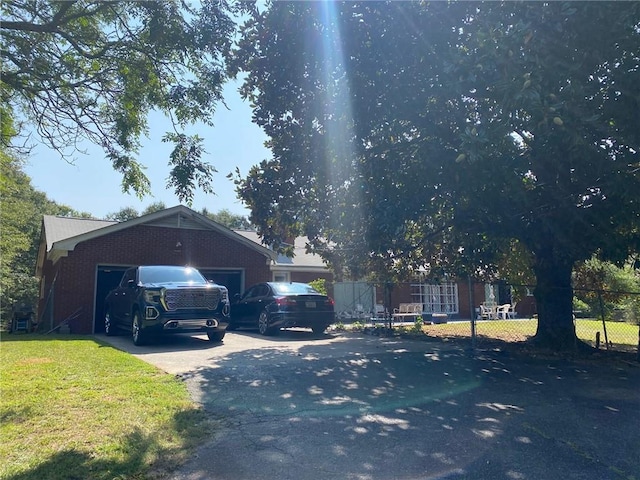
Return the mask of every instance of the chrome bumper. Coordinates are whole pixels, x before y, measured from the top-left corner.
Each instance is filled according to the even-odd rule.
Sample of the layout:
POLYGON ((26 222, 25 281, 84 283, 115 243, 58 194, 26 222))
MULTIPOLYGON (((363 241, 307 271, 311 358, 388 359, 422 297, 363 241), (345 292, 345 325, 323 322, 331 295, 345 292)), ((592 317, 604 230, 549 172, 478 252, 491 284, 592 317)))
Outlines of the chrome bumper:
POLYGON ((194 330, 212 328, 216 328, 220 325, 217 319, 173 319, 167 321, 163 326, 163 330, 194 330))

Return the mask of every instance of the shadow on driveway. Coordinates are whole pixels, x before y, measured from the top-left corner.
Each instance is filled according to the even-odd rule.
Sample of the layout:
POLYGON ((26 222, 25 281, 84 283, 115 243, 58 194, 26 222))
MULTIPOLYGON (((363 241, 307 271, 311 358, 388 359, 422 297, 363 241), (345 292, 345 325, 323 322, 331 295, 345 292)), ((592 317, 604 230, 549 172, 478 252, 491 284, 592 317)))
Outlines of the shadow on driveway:
MULTIPOLYGON (((631 479, 640 476, 640 367, 625 364, 603 365, 590 362, 568 362, 558 359, 522 359, 495 350, 474 355, 451 344, 353 335, 329 335, 306 339, 296 332, 269 340, 250 333, 232 334, 222 343, 201 350, 197 339, 171 341, 164 351, 170 356, 190 345, 191 353, 205 353, 205 361, 181 373, 194 399, 223 424, 221 430, 192 459, 170 478, 176 480, 233 479, 436 479, 631 479)), ((148 359, 163 353, 147 352, 148 359)))

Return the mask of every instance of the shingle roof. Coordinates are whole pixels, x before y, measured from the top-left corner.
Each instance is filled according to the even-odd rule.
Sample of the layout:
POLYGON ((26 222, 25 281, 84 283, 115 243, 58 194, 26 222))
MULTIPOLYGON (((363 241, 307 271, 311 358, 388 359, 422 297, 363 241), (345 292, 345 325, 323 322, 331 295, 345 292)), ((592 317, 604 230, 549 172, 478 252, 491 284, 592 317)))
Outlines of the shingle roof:
MULTIPOLYGON (((69 242, 75 242, 73 238, 93 232, 100 235, 97 230, 125 223, 134 223, 144 220, 140 217, 129 222, 122 222, 77 218, 62 217, 45 215, 43 219, 44 228, 43 232, 47 242, 46 249, 48 253, 57 242, 65 242, 57 245, 73 249, 75 244, 70 247, 65 245, 69 242)), ((295 240, 294 251, 296 257, 290 258, 279 254, 274 266, 297 268, 327 268, 320 256, 306 253, 306 244, 308 240, 304 237, 300 237, 295 240)), ((161 217, 172 212, 192 213, 209 224, 215 224, 220 228, 225 228, 185 207, 180 206, 144 216, 148 218, 161 217)), ((252 231, 233 230, 232 232, 227 230, 232 235, 238 235, 254 244, 256 248, 260 248, 266 251, 271 250, 263 246, 257 233, 252 231)), ((109 229, 105 233, 113 230, 109 229)))
POLYGON ((51 250, 52 246, 55 242, 93 231, 118 223, 113 221, 63 217, 45 215, 43 219, 47 243, 47 251, 51 250))
MULTIPOLYGON (((309 239, 305 237, 297 237, 294 242, 294 257, 292 258, 279 254, 277 258, 276 265, 285 266, 289 265, 292 266, 317 267, 327 268, 320 256, 315 254, 306 253, 306 245, 309 239)), ((239 234, 256 243, 261 244, 260 238, 256 232, 250 231, 235 231, 239 234)))

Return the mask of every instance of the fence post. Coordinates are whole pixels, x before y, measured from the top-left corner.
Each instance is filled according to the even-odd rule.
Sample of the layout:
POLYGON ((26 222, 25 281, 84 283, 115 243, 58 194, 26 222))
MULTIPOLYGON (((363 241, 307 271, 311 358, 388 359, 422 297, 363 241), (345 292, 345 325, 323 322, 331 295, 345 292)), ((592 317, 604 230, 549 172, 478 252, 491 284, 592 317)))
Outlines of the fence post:
POLYGON ((468 276, 469 301, 470 310, 470 314, 471 320, 470 318, 471 330, 471 347, 474 352, 476 348, 476 318, 475 311, 474 294, 473 290, 474 284, 473 284, 470 276, 468 276))
POLYGON ((607 330, 606 323, 605 319, 604 306, 602 298, 602 293, 599 289, 598 293, 599 303, 601 311, 601 315, 605 340, 606 349, 609 350, 609 344, 607 330))

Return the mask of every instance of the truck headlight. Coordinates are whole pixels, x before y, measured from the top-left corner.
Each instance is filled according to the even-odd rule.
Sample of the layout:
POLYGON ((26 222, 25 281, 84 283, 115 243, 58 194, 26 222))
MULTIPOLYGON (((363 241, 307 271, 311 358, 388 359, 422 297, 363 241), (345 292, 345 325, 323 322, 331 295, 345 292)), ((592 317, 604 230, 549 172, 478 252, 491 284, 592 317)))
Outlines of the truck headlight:
POLYGON ((144 296, 145 302, 150 303, 160 303, 163 292, 162 289, 156 290, 151 289, 144 292, 144 296))
POLYGON ((225 303, 229 303, 229 299, 228 290, 226 287, 223 287, 222 290, 222 301, 225 303))

